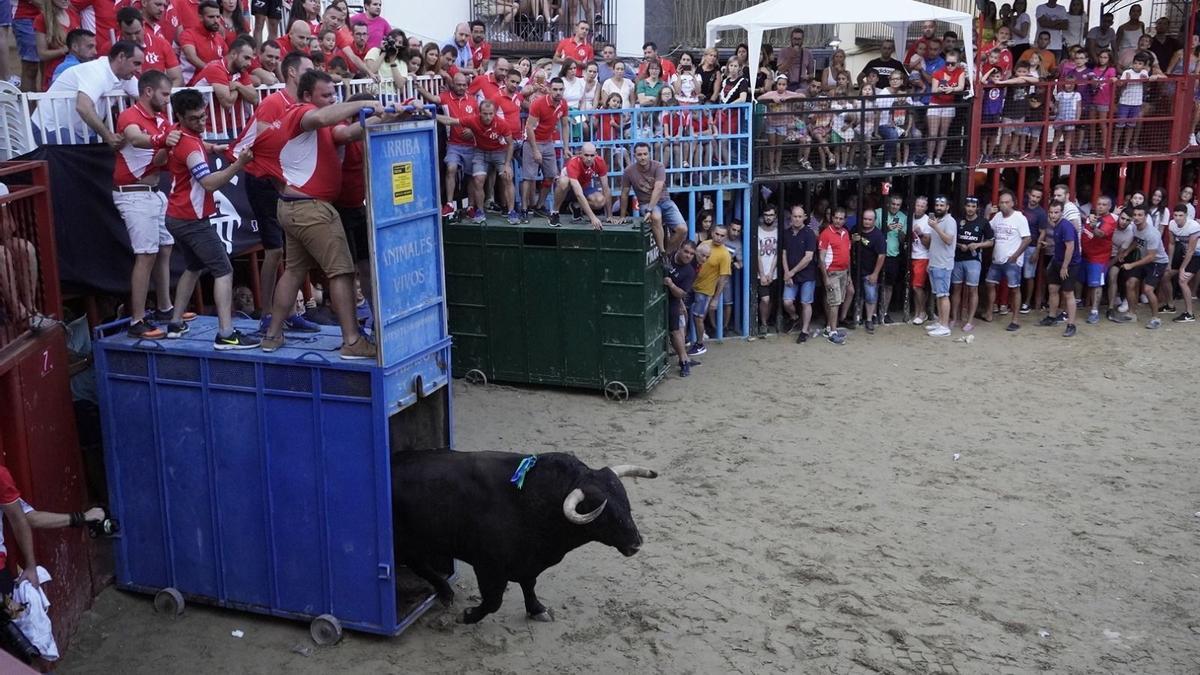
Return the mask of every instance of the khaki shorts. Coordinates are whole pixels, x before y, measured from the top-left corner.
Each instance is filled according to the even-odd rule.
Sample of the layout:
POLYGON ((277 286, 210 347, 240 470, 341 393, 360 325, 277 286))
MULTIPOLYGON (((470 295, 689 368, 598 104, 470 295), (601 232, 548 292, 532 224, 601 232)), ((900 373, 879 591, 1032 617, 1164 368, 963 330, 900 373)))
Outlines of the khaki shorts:
POLYGON ((828 281, 825 289, 826 293, 826 303, 831 306, 838 306, 844 301, 845 293, 849 280, 848 275, 846 271, 831 271, 827 273, 828 281))
POLYGON ((344 229, 337 211, 330 203, 316 199, 290 200, 282 199, 278 200, 277 217, 286 235, 285 244, 286 266, 288 270, 306 272, 314 267, 321 269, 328 278, 354 273, 355 269, 344 229))

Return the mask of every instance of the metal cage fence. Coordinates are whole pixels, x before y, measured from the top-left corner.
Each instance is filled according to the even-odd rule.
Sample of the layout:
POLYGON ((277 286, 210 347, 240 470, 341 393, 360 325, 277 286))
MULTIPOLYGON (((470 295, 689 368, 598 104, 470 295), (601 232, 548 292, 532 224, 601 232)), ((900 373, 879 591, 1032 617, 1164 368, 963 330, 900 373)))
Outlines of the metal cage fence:
POLYGON ((45 162, 25 161, 0 163, 0 182, 6 186, 8 192, 0 196, 0 355, 14 342, 39 326, 43 315, 56 316, 61 312, 49 187, 48 169, 45 162))

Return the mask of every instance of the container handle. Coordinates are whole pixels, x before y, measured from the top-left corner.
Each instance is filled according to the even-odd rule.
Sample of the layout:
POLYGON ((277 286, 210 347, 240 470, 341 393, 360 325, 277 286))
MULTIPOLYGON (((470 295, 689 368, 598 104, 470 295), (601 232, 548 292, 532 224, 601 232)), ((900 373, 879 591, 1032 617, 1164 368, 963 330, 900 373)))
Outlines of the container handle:
POLYGON ((388 580, 392 578, 391 565, 382 563, 378 565, 378 574, 377 578, 381 580, 388 580))
POLYGON ((167 351, 158 341, 144 338, 140 338, 133 343, 133 348, 149 351, 154 351, 163 352, 167 351))
POLYGON ((97 341, 109 336, 115 334, 121 330, 127 328, 132 318, 126 317, 120 318, 108 323, 97 325, 92 331, 92 339, 97 341))
POLYGON ((295 358, 295 362, 312 362, 329 363, 325 356, 316 351, 309 350, 304 352, 295 358))
POLYGON ((416 397, 419 399, 424 397, 424 389, 423 376, 419 374, 412 379, 412 390, 416 397))

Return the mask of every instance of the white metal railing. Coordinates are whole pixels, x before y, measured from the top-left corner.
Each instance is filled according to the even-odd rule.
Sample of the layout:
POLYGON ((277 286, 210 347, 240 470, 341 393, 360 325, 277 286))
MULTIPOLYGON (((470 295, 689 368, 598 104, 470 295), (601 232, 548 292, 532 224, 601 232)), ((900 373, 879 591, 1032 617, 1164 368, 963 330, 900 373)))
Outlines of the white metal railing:
MULTIPOLYGON (((64 145, 84 144, 100 142, 95 133, 85 125, 75 111, 76 92, 38 92, 20 94, 20 101, 24 111, 22 126, 8 125, 3 131, 9 138, 0 147, 21 147, 32 148, 45 143, 64 145), (22 138, 11 138, 15 134, 20 134, 22 138)), ((364 92, 378 95, 381 102, 389 105, 417 98, 416 83, 435 95, 443 89, 441 76, 408 77, 402 90, 398 91, 393 80, 387 79, 379 82, 369 79, 343 81, 336 85, 340 101, 364 92)), ((231 140, 239 135, 252 115, 254 107, 242 102, 227 110, 216 100, 211 86, 191 87, 201 93, 207 103, 209 124, 204 136, 209 141, 231 140)), ((134 102, 125 92, 118 90, 104 96, 99 111, 108 129, 113 132, 117 116, 134 102)), ((256 87, 261 98, 284 86, 278 85, 256 87)), ((167 116, 172 119, 169 107, 167 116)))

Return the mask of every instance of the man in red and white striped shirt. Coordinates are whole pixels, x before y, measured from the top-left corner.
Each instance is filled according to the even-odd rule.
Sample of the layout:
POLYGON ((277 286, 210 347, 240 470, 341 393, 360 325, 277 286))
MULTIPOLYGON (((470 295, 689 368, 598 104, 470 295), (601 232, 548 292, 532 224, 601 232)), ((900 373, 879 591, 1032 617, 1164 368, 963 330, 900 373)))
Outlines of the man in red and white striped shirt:
MULTIPOLYGON (((166 311, 170 309, 170 261, 174 240, 165 225, 166 196, 158 191, 159 171, 166 163, 168 152, 165 145, 169 124, 166 115, 172 84, 161 71, 148 71, 138 81, 139 100, 117 117, 116 128, 128 142, 117 151, 113 177, 113 201, 126 225, 135 259, 131 279, 130 313, 131 321, 128 334, 134 338, 161 339, 166 334, 145 316, 146 297, 152 272, 156 281, 157 308, 166 311)), ((177 143, 180 133, 172 132, 172 140, 177 143)))
POLYGON ((290 107, 278 124, 258 134, 255 145, 270 143, 273 136, 280 134, 286 139, 280 152, 278 164, 272 167, 273 177, 283 184, 277 209, 278 219, 286 235, 286 269, 276 288, 271 322, 263 340, 263 351, 271 352, 284 345, 282 331, 284 319, 289 315, 297 292, 311 268, 321 268, 328 279, 332 304, 342 330, 343 343, 340 352, 342 359, 375 359, 376 346, 359 333, 354 296, 354 266, 343 226, 333 204, 342 190, 341 160, 332 127, 365 108, 377 112, 384 107, 376 102, 335 103, 336 93, 332 78, 324 72, 310 71, 302 74, 297 87, 298 104, 290 107))
POLYGON ((242 153, 236 161, 215 172, 211 170, 207 157, 208 151, 224 149, 211 146, 201 139, 208 114, 204 98, 195 89, 185 89, 172 95, 171 104, 181 133, 179 141, 168 154, 167 165, 172 174, 173 182, 166 213, 166 225, 186 261, 186 269, 178 282, 174 312, 167 326, 167 338, 180 338, 189 330, 183 319, 183 308, 191 296, 200 274, 206 270, 213 275, 213 293, 218 319, 218 330, 213 347, 218 350, 235 350, 256 348, 260 342, 235 330, 232 324, 232 268, 225 247, 209 219, 218 212, 212 193, 227 184, 254 156, 249 150, 242 153))

